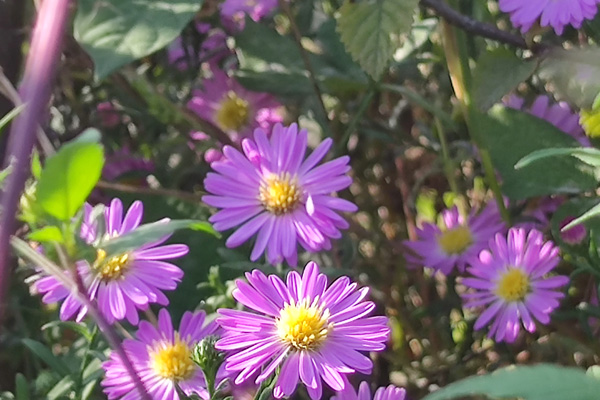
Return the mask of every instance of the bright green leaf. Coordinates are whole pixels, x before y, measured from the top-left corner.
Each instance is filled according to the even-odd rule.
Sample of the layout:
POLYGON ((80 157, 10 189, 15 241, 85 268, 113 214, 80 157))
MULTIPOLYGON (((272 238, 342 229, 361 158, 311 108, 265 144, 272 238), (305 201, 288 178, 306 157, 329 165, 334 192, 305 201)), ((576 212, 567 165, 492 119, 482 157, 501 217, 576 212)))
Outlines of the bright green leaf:
POLYGON ((502 178, 502 191, 511 199, 518 200, 536 196, 561 193, 577 193, 594 189, 597 185, 594 169, 575 158, 567 156, 544 159, 515 170, 516 163, 529 154, 539 149, 576 147, 580 144, 571 137, 547 122, 523 112, 503 107, 498 105, 492 108, 488 114, 473 112, 472 119, 474 127, 483 138, 490 152, 495 168, 499 171, 502 178))
POLYGON ((162 48, 174 40, 202 6, 203 0, 105 0, 101 1, 93 0, 79 0, 74 23, 74 36, 90 55, 94 61, 96 77, 102 79, 118 68, 132 61, 148 55, 162 48))
POLYGON ((482 111, 486 111, 502 98, 506 94, 518 86, 517 85, 530 77, 537 67, 537 63, 532 61, 525 61, 517 56, 514 52, 505 48, 500 48, 484 53, 479 59, 473 77, 473 98, 474 102, 482 111))
POLYGON ((168 221, 160 221, 143 225, 124 235, 115 237, 103 242, 99 246, 106 252, 108 256, 113 255, 121 254, 144 245, 158 240, 173 233, 177 230, 182 229, 191 229, 208 233, 216 236, 218 235, 209 223, 203 221, 191 220, 170 220, 168 221))
POLYGON ((66 221, 73 217, 84 203, 100 177, 104 162, 103 147, 97 143, 74 142, 63 146, 55 155, 48 159, 39 179, 36 195, 38 203, 45 212, 62 221, 66 221))
POLYGON ((342 41, 348 51, 367 73, 375 79, 379 78, 385 69, 399 45, 399 37, 409 31, 411 27, 415 10, 418 5, 418 0, 375 0, 356 2, 346 0, 339 11, 338 26, 342 41))
POLYGON ((62 376, 70 375, 70 371, 67 365, 53 354, 50 349, 43 344, 37 341, 30 339, 25 338, 21 340, 25 346, 30 349, 32 353, 43 361, 51 368, 56 372, 62 376))
POLYGON ((63 235, 61 231, 58 227, 54 226, 47 226, 37 230, 33 231, 28 235, 28 239, 34 241, 42 243, 48 242, 52 242, 63 243, 64 239, 63 235))
POLYGON ((515 166, 516 169, 520 169, 540 160, 550 157, 563 156, 572 156, 591 166, 598 168, 600 167, 600 150, 593 148, 552 148, 550 149, 536 150, 520 160, 515 166))
POLYGON ((526 400, 587 400, 596 399, 600 390, 600 380, 589 376, 581 369, 544 364, 533 366, 513 366, 499 370, 487 375, 470 377, 449 385, 427 396, 421 400, 447 400, 472 395, 485 395, 492 398, 518 398, 526 400))

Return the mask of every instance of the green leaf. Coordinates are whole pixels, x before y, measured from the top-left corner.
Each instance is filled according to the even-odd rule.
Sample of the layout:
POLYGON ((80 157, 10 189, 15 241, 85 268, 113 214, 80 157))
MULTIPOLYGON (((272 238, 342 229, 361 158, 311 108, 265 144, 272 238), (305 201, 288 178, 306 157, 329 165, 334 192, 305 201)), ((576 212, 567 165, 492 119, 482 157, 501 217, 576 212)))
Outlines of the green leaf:
POLYGON ((15 400, 29 400, 30 398, 29 385, 24 375, 20 373, 17 373, 15 381, 15 400))
MULTIPOLYGON (((562 246, 572 251, 573 247, 569 244, 564 242, 560 233, 561 227, 560 225, 565 218, 570 217, 575 217, 580 216, 584 217, 586 212, 590 212, 597 208, 596 212, 600 214, 600 206, 597 198, 574 198, 560 206, 552 215, 551 224, 552 234, 555 240, 562 246)), ((563 227, 562 230, 567 230, 571 227, 583 222, 588 231, 592 230, 597 233, 600 233, 600 220, 590 220, 587 218, 581 218, 573 220, 574 224, 570 223, 563 227)), ((596 235, 595 240, 600 244, 600 237, 596 235)), ((594 216, 590 214, 590 218, 594 216)))
POLYGON ((98 79, 102 79, 118 68, 132 61, 146 56, 162 48, 174 40, 202 6, 203 0, 105 0, 101 1, 93 0, 79 0, 77 11, 74 22, 74 35, 76 39, 92 57, 95 65, 95 72, 98 79))
POLYGON ((515 169, 517 162, 527 155, 537 150, 551 148, 579 147, 578 142, 548 122, 523 112, 503 107, 499 105, 492 108, 486 115, 473 111, 472 118, 474 127, 482 137, 489 150, 495 167, 500 173, 503 182, 502 189, 505 195, 514 200, 518 200, 536 196, 560 193, 577 193, 594 189, 597 185, 594 168, 572 157, 565 156, 541 160, 535 163, 515 169))
POLYGON ((9 166, 2 170, 0 170, 0 188, 2 188, 5 180, 11 174, 12 170, 12 166, 9 165, 9 166))
POLYGON ((572 221, 561 229, 565 231, 570 229, 576 225, 586 222, 591 219, 600 215, 600 204, 597 204, 585 212, 580 216, 572 221))
POLYGON ((34 241, 42 243, 48 242, 52 242, 63 243, 64 239, 63 235, 61 231, 58 227, 54 226, 47 226, 37 230, 33 231, 28 235, 28 239, 34 241))
POLYGON ((550 149, 536 150, 520 160, 515 166, 516 170, 527 166, 533 163, 550 157, 563 156, 572 156, 591 166, 598 168, 600 167, 600 150, 593 148, 552 148, 550 149))
POLYGON ((63 221, 69 221, 81 207, 99 179, 104 163, 103 147, 97 143, 75 142, 65 145, 54 155, 48 159, 39 179, 36 195, 37 201, 43 210, 52 216, 63 221))
POLYGON ((505 48, 499 48, 494 50, 484 53, 479 59, 473 75, 473 98, 474 102, 482 111, 486 111, 503 97, 507 93, 516 88, 518 84, 526 80, 533 74, 537 67, 537 62, 525 61, 517 56, 514 52, 505 48))
POLYGON ((358 62, 364 70, 376 80, 381 76, 399 45, 399 36, 410 31, 414 13, 418 5, 418 0, 374 0, 358 2, 346 0, 339 11, 338 24, 338 31, 344 44, 354 60, 358 62))
POLYGON ((126 234, 109 239, 103 242, 99 245, 107 254, 107 256, 122 254, 146 244, 159 240, 171 234, 180 229, 189 229, 206 232, 215 236, 219 235, 208 222, 193 220, 164 220, 148 224, 143 225, 126 234))
POLYGON ((58 382, 47 394, 47 400, 54 400, 65 399, 67 392, 69 392, 74 385, 74 381, 72 376, 66 376, 58 382))
POLYGON ((543 61, 540 66, 540 77, 545 81, 553 85, 553 89, 563 98, 567 99, 569 103, 575 105, 580 108, 588 109, 592 108, 594 100, 600 91, 600 50, 596 47, 565 50, 561 48, 556 48, 546 54, 543 61))
POLYGON ((62 376, 70 375, 70 371, 67 365, 61 360, 54 355, 46 346, 39 342, 34 340, 25 338, 26 339, 22 339, 23 344, 32 351, 32 353, 43 361, 51 368, 56 372, 62 376))
POLYGON ((499 370, 488 375, 470 377, 449 385, 427 396, 421 400, 445 400, 472 395, 485 395, 492 398, 518 398, 526 400, 587 400, 596 399, 600 390, 600 380, 586 375, 583 370, 546 364, 541 364, 536 366, 513 366, 499 370))

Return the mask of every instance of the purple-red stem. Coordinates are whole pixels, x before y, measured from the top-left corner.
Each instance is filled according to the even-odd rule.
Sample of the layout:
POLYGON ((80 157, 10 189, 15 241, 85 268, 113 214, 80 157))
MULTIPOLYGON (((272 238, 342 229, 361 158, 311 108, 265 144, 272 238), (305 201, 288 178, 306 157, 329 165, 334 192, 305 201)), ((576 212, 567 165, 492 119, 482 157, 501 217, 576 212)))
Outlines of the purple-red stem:
POLYGON ((9 252, 10 248, 9 242, 11 235, 15 229, 15 218, 20 197, 30 170, 29 159, 35 142, 36 130, 41 120, 45 115, 51 92, 52 82, 54 77, 61 52, 61 45, 69 12, 70 0, 44 0, 40 7, 35 27, 33 31, 32 40, 22 82, 19 88, 20 97, 26 106, 14 122, 9 136, 8 151, 4 166, 11 164, 13 169, 11 174, 8 178, 1 198, 0 229, 0 321, 2 321, 6 308, 10 274, 9 252))

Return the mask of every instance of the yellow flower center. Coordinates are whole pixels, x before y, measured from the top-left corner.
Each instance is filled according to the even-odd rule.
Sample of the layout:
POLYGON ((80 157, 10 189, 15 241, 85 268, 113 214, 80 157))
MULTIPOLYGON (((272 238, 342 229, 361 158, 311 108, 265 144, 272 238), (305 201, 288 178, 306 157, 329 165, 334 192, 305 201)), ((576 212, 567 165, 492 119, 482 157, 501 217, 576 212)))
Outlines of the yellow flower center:
POLYGON ((106 281, 115 280, 122 277, 130 265, 133 259, 131 255, 127 253, 112 257, 107 260, 106 258, 107 254, 103 249, 97 249, 97 257, 93 265, 93 267, 101 278, 106 281))
POLYGON ((179 381, 189 379, 193 374, 196 367, 191 358, 191 350, 185 342, 181 341, 177 332, 176 334, 174 344, 168 343, 163 345, 150 354, 150 358, 152 363, 152 367, 156 374, 164 378, 179 381))
POLYGON ((595 109, 591 110, 580 110, 580 119, 579 121, 583 128, 586 135, 589 137, 595 138, 600 137, 600 109, 595 109))
POLYGON ((528 275, 520 269, 512 267, 502 275, 495 293, 505 300, 511 302, 522 301, 530 291, 530 284, 528 275))
POLYGON ((225 131, 239 131, 248 123, 249 115, 249 102, 237 96, 235 92, 229 91, 224 97, 220 104, 215 117, 218 126, 225 131))
POLYGON ((296 350, 313 350, 317 348, 322 344, 333 327, 333 324, 328 322, 329 316, 329 310, 325 310, 314 305, 308 305, 306 301, 295 304, 288 304, 280 311, 280 315, 276 322, 277 332, 280 339, 296 350))
POLYGON ((284 173, 280 175, 273 175, 265 180, 261 185, 259 194, 259 198, 266 210, 277 215, 288 213, 294 210, 297 206, 302 196, 302 191, 297 181, 296 177, 291 177, 289 173, 284 173))
POLYGON ((443 232, 437 239, 438 243, 444 252, 449 255, 460 254, 466 250, 473 242, 473 238, 470 229, 466 226, 460 226, 443 232))

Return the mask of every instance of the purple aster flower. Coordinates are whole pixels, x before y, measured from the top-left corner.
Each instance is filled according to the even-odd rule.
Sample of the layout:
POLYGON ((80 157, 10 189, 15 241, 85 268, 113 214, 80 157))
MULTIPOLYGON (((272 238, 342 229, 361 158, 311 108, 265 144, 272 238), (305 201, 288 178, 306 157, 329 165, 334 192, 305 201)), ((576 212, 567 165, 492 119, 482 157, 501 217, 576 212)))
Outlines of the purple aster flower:
POLYGON ((530 30, 539 18, 540 24, 542 27, 551 26, 559 36, 563 33, 565 26, 570 25, 578 29, 582 26, 583 21, 593 19, 597 12, 599 0, 499 0, 499 7, 502 12, 509 13, 512 24, 524 33, 530 30))
POLYGON ((213 123, 230 136, 234 142, 251 135, 255 128, 262 128, 269 131, 274 124, 282 121, 281 106, 271 94, 248 91, 235 80, 218 69, 213 69, 213 78, 204 80, 202 89, 194 91, 194 96, 188 103, 188 108, 204 119, 213 123))
POLYGON ((481 314, 473 326, 477 330, 482 328, 493 320, 488 335, 498 341, 514 342, 519 332, 521 323, 528 332, 534 332, 536 328, 534 318, 544 325, 550 322, 550 313, 559 306, 559 300, 565 295, 557 289, 569 283, 569 278, 565 276, 547 276, 559 263, 559 249, 551 242, 544 242, 542 233, 536 230, 527 231, 519 228, 511 228, 506 236, 498 234, 489 243, 489 250, 484 250, 472 260, 467 271, 475 277, 463 278, 462 283, 476 292, 463 294, 466 307, 487 307, 481 314))
POLYGON ((224 0, 220 6, 221 14, 223 25, 231 31, 238 31, 243 29, 245 24, 244 20, 247 14, 253 21, 257 22, 272 12, 277 6, 279 0, 224 0))
POLYGON ((345 389, 341 392, 337 393, 337 396, 332 397, 330 400, 405 400, 406 389, 396 387, 392 385, 378 388, 373 398, 368 383, 363 381, 359 386, 358 394, 356 393, 350 384, 347 384, 345 389))
POLYGON ((286 259, 290 265, 297 265, 297 242, 308 251, 318 251, 331 248, 331 239, 341 238, 340 229, 346 229, 349 225, 336 211, 354 212, 358 209, 352 202, 331 196, 333 192, 347 188, 353 180, 346 174, 350 169, 347 155, 317 166, 333 143, 331 139, 324 140, 310 156, 304 159, 307 146, 307 130, 299 131, 296 123, 287 128, 277 123, 269 140, 264 130, 256 129, 253 140, 245 139, 242 144, 244 154, 229 146, 223 147, 225 160, 212 163, 212 168, 218 173, 208 173, 204 183, 207 191, 212 195, 203 196, 203 201, 212 206, 223 209, 210 218, 216 230, 222 231, 241 225, 229 238, 226 243, 228 247, 237 247, 257 233, 257 238, 250 259, 255 261, 266 251, 268 262, 275 264, 286 259))
MULTIPOLYGON (((204 399, 208 399, 203 371, 192 361, 191 357, 194 346, 204 338, 215 333, 219 326, 213 322, 205 324, 206 314, 202 311, 184 313, 178 330, 174 330, 170 315, 165 309, 161 309, 158 318, 158 323, 156 327, 146 321, 141 321, 135 338, 124 340, 123 347, 134 368, 147 391, 153 399, 160 399, 179 400, 179 396, 176 390, 175 383, 179 386, 186 395, 196 394, 204 399)), ((109 358, 102 366, 105 371, 105 377, 102 382, 104 392, 110 399, 136 400, 141 398, 119 355, 112 351, 109 358)))
POLYGON ((360 352, 369 351, 383 351, 390 331, 387 325, 387 318, 382 316, 366 317, 376 307, 371 301, 364 301, 369 288, 356 289, 357 284, 342 276, 327 288, 327 277, 319 272, 318 265, 311 261, 305 268, 302 277, 295 271, 288 272, 286 284, 276 275, 266 276, 258 270, 246 274, 248 283, 238 280, 233 295, 237 301, 256 312, 222 309, 218 311, 221 316, 217 321, 225 331, 215 347, 229 352, 225 360, 225 370, 235 376, 235 383, 239 384, 258 372, 255 382, 260 383, 272 375, 277 368, 281 368, 274 389, 275 398, 292 395, 300 381, 306 386, 311 399, 316 400, 322 397, 322 380, 335 391, 345 390, 345 375, 357 372, 368 374, 372 368, 372 361, 360 352))
POLYGON ((404 244, 409 251, 405 256, 409 265, 413 267, 423 266, 432 268, 445 274, 449 274, 455 266, 462 272, 470 259, 478 254, 482 249, 486 248, 488 242, 497 232, 502 231, 505 227, 495 203, 491 203, 478 215, 473 210, 467 219, 460 214, 456 206, 441 213, 443 225, 441 229, 437 224, 427 223, 417 230, 418 239, 414 241, 404 241, 404 244))
POLYGON ((576 219, 572 215, 562 220, 559 226, 561 239, 566 243, 572 245, 576 245, 581 243, 585 239, 587 235, 587 231, 586 227, 582 224, 578 224, 569 229, 565 231, 562 231, 563 228, 574 220, 576 219))
MULTIPOLYGON (((174 290, 183 277, 183 271, 176 266, 163 261, 188 254, 188 246, 181 244, 162 245, 169 237, 150 243, 129 252, 109 257, 104 250, 98 248, 96 261, 91 265, 85 261, 78 261, 76 267, 90 298, 97 300, 100 311, 110 323, 126 318, 133 325, 139 322, 138 309, 147 310, 150 303, 168 305, 168 300, 162 290, 174 290)), ((65 321, 77 314, 77 320, 82 320, 88 309, 80 303, 72 293, 72 288, 66 288, 53 276, 41 276, 34 284, 34 289, 44 295, 42 301, 48 304, 64 300, 60 309, 60 318, 65 321)), ((118 199, 113 199, 109 207, 105 209, 106 238, 127 234, 140 226, 143 214, 143 204, 139 200, 133 203, 123 218, 123 203, 118 199)), ((96 241, 101 234, 91 219, 91 206, 86 204, 84 219, 80 236, 89 243, 96 241)))
POLYGON ((548 95, 539 95, 527 109, 524 104, 524 99, 514 95, 510 95, 505 103, 508 107, 524 111, 530 114, 546 121, 552 124, 557 128, 561 130, 575 139, 583 146, 590 147, 590 142, 585 133, 579 121, 579 114, 574 112, 570 106, 565 102, 554 102, 548 95))

